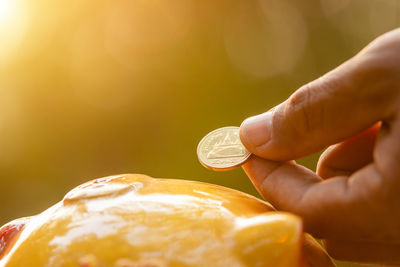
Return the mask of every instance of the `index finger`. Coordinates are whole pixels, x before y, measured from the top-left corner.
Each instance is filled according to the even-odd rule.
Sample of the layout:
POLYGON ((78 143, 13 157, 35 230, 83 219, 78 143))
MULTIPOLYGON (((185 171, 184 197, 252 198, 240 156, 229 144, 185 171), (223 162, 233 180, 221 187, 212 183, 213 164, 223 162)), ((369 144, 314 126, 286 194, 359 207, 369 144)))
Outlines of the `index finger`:
POLYGON ((318 237, 327 238, 360 238, 356 235, 371 234, 370 227, 373 221, 373 213, 371 207, 380 206, 378 194, 385 193, 380 175, 372 164, 360 170, 351 177, 339 176, 324 180, 308 169, 293 162, 278 163, 254 156, 242 167, 262 196, 279 210, 291 212, 303 218, 305 230, 318 237), (369 225, 358 218, 370 219, 369 225))

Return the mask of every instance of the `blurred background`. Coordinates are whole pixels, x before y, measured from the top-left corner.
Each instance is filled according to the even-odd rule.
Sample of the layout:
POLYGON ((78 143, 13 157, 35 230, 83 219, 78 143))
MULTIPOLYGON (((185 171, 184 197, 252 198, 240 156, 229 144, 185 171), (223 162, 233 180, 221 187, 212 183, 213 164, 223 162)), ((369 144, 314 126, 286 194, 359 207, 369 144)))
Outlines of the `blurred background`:
MULTIPOLYGON (((0 225, 14 218, 38 213, 61 199, 68 190, 89 179, 120 173, 144 173, 152 176, 196 180, 223 185, 257 195, 243 172, 239 169, 229 172, 217 173, 207 170, 198 163, 195 150, 199 141, 207 132, 222 126, 238 125, 248 116, 263 112, 284 100, 298 87, 318 77, 351 57, 377 36, 400 25, 400 0, 135 0, 57 0, 0 0, 0 225)), ((314 170, 318 154, 299 161, 314 170)), ((350 266, 342 263, 338 266, 350 266)))

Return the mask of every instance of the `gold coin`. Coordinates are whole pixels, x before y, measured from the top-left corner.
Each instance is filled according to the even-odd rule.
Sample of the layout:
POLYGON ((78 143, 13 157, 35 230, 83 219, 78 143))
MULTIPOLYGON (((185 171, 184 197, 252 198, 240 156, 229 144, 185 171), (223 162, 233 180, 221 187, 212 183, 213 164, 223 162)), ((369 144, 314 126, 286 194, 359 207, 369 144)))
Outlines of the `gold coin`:
POLYGON ((227 171, 235 168, 247 161, 251 154, 244 146, 241 142, 239 135, 239 127, 230 126, 232 127, 225 127, 214 130, 205 136, 200 142, 197 148, 197 153, 200 163, 207 168, 217 171, 227 171))

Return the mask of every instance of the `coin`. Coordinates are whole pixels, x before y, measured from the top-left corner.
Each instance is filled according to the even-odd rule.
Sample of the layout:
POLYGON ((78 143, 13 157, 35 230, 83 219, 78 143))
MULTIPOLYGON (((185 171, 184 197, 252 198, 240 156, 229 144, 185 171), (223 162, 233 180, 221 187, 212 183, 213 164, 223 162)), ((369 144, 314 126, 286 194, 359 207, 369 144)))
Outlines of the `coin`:
POLYGON ((235 168, 247 161, 251 154, 240 141, 239 132, 239 127, 231 126, 217 129, 206 135, 199 143, 197 149, 197 153, 200 163, 207 168, 217 171, 227 171, 235 168))

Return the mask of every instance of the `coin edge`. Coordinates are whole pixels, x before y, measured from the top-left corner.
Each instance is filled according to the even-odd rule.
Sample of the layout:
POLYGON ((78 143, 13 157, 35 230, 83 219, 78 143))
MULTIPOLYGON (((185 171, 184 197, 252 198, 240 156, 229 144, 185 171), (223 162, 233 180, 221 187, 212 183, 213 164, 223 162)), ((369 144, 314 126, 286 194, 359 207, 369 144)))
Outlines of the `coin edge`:
MULTIPOLYGON (((240 127, 236 126, 224 126, 226 127, 222 127, 215 129, 207 134, 202 138, 197 146, 196 153, 199 161, 205 168, 210 169, 216 171, 226 171, 234 169, 240 166, 246 162, 250 157, 253 154, 250 152, 245 148, 248 154, 242 161, 233 165, 230 165, 226 167, 222 167, 220 168, 206 164, 201 158, 199 152, 201 144, 212 134, 216 132, 224 129, 231 128, 240 129, 240 127)), ((242 142, 241 142, 243 146, 244 146, 242 142)))

